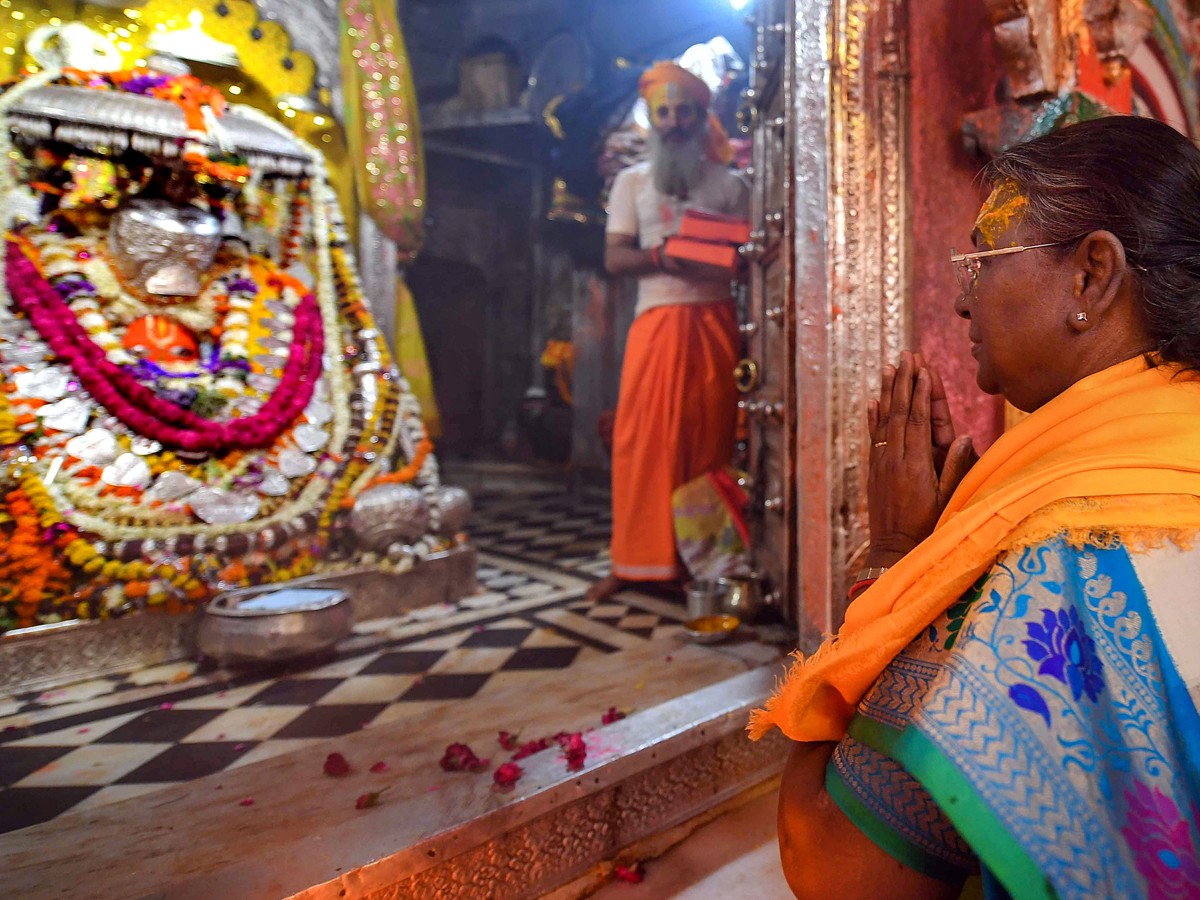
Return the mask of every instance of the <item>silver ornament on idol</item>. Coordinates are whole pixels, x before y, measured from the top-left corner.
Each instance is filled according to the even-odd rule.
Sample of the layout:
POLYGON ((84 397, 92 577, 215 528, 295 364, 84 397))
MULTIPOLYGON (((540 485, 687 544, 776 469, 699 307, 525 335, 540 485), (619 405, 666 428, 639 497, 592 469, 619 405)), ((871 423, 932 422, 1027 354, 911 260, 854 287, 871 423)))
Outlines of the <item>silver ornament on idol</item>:
POLYGON ((460 487, 448 485, 443 485, 434 490, 435 502, 441 515, 440 532, 451 534, 463 530, 472 512, 472 503, 470 495, 466 490, 460 487))
POLYGON ((420 491, 408 485, 398 484, 381 484, 363 491, 356 499, 350 515, 351 529, 367 550, 382 550, 394 543, 410 543, 420 537, 428 529, 430 517, 429 507, 420 491))
POLYGON ((197 517, 209 524, 216 525, 238 524, 251 520, 260 510, 260 501, 258 497, 249 493, 238 491, 227 491, 217 488, 204 488, 191 495, 189 502, 193 512, 197 517))

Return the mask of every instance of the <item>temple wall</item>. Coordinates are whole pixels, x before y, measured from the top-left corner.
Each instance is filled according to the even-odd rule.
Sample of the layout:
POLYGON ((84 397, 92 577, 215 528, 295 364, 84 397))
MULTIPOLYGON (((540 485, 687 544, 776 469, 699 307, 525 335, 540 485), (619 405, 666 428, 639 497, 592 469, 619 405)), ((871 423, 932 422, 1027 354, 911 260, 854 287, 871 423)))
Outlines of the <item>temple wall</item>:
POLYGON ((964 150, 959 128, 963 114, 992 105, 994 88, 1005 73, 992 46, 992 28, 983 3, 964 3, 959 0, 923 0, 909 4, 911 47, 911 183, 912 237, 911 309, 913 342, 943 373, 958 431, 972 435, 979 450, 994 440, 1002 428, 1002 404, 998 399, 981 394, 974 381, 975 363, 970 354, 966 322, 953 314, 956 286, 948 258, 951 245, 961 249, 968 243, 978 205, 983 199, 973 181, 983 162, 964 150))

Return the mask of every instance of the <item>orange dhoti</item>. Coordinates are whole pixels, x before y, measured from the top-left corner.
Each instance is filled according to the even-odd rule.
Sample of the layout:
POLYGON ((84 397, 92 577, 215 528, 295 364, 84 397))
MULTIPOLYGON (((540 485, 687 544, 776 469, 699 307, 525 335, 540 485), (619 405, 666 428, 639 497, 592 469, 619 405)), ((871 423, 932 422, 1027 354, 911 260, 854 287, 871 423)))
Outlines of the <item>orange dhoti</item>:
POLYGON ((612 573, 623 580, 670 580, 682 574, 677 559, 670 494, 681 484, 731 462, 735 434, 736 396, 733 374, 739 355, 736 311, 732 300, 709 303, 655 307, 637 316, 627 339, 613 440, 612 465, 613 504, 612 573))

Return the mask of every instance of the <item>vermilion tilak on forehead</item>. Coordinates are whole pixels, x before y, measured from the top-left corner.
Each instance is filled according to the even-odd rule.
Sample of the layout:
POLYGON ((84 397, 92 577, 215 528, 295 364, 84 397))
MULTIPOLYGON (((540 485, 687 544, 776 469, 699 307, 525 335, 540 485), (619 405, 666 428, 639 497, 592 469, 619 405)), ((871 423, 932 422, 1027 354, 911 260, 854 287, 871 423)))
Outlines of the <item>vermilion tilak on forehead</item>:
POLYGON ((681 108, 695 105, 694 101, 681 86, 671 83, 665 83, 655 87, 648 95, 647 103, 653 121, 657 123, 659 119, 658 111, 664 108, 678 117, 681 108))
MULTIPOLYGON (((1005 232, 1019 224, 1028 207, 1028 199, 1023 195, 1017 182, 1011 179, 1006 179, 997 183, 987 200, 983 205, 974 226, 980 237, 980 244, 989 249, 999 249, 998 241, 1005 232)), ((1016 241, 1009 236, 1008 246, 1014 246, 1016 241)))

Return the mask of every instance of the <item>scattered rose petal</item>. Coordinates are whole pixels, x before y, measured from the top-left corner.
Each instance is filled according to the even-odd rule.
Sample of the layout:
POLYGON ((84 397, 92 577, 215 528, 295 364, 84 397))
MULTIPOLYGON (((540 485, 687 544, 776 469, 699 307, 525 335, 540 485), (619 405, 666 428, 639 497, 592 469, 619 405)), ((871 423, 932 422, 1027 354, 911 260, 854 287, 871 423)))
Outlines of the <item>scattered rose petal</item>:
POLYGON ((339 777, 347 775, 350 771, 350 767, 344 756, 339 753, 335 752, 329 754, 324 762, 323 769, 325 775, 333 777, 339 777))
POLYGON ((672 655, 667 655, 665 658, 665 662, 669 663, 673 662, 673 658, 672 655))
POLYGON ((602 714, 601 721, 603 725, 608 725, 625 718, 626 713, 617 709, 616 707, 610 707, 606 713, 602 714))
POLYGON ((616 865, 614 871, 615 876, 618 880, 634 884, 641 883, 644 878, 644 873, 642 864, 640 861, 629 867, 621 865, 616 865))
POLYGON ((475 771, 482 768, 486 768, 489 764, 489 760, 480 758, 472 751, 468 745, 461 743, 455 743, 448 746, 440 762, 441 767, 446 771, 475 771))
POLYGON ((503 749, 510 752, 518 749, 518 745, 517 741, 518 733, 511 733, 506 730, 501 730, 498 736, 498 742, 503 749))
POLYGON ((514 762, 525 758, 535 753, 539 752, 548 748, 550 739, 546 738, 539 739, 522 744, 512 758, 514 762))
POLYGON ((91 728, 87 727, 83 727, 83 728, 78 729, 77 733, 80 734, 85 734, 89 732, 91 728))
POLYGON ((359 810, 375 807, 379 805, 379 799, 382 791, 373 791, 362 794, 356 799, 355 808, 359 810))
POLYGON ((379 761, 370 767, 369 772, 379 774, 389 770, 389 767, 387 763, 383 761, 379 761))
POLYGON ((513 762, 509 762, 498 767, 494 773, 493 778, 495 785, 501 788, 510 788, 521 778, 524 773, 520 766, 513 762))
POLYGON ((243 750, 248 745, 244 742, 239 742, 234 745, 233 749, 235 752, 243 750))
POLYGON ((567 771, 578 771, 583 768, 587 752, 587 747, 580 732, 572 733, 565 741, 559 741, 564 750, 567 762, 567 771))
POLYGON ((168 701, 160 704, 158 708, 161 710, 170 710, 174 708, 174 703, 168 701))
POLYGON ((215 788, 215 790, 222 790, 224 786, 220 785, 216 785, 215 788))
POLYGON ((252 806, 255 802, 254 798, 247 797, 239 801, 239 806, 252 806))

